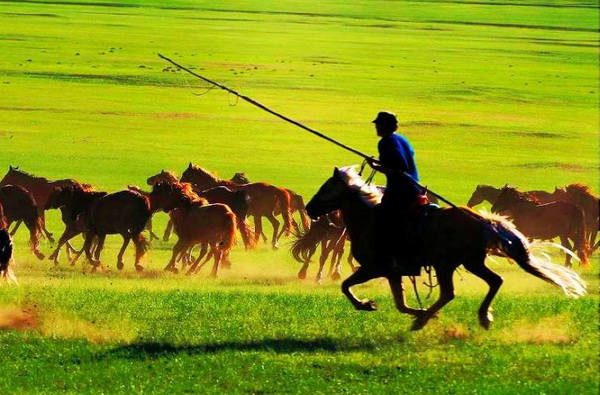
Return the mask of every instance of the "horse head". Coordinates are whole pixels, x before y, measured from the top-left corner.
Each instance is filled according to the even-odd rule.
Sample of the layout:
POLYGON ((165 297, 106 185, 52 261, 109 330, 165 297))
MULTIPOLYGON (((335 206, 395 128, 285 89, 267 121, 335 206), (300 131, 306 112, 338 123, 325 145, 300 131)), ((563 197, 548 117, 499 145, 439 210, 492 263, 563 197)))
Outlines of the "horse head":
POLYGON ((342 175, 342 172, 336 167, 334 170, 333 174, 320 188, 317 192, 306 205, 306 211, 311 219, 316 219, 321 216, 340 209, 343 201, 344 196, 348 190, 348 187, 342 175))
POLYGON ((251 182, 250 181, 244 172, 237 172, 231 179, 231 181, 238 184, 248 184, 251 182))
POLYGON ((176 175, 171 171, 165 171, 164 169, 160 169, 162 170, 157 174, 148 178, 147 181, 147 185, 152 186, 153 186, 160 182, 174 183, 179 181, 176 175))
POLYGON ((152 211, 163 210, 165 213, 184 205, 189 205, 194 199, 191 185, 186 183, 179 183, 159 182, 153 186, 153 190, 149 195, 152 207, 152 211))
POLYGON ((49 195, 45 205, 45 210, 52 209, 56 209, 69 204, 73 199, 73 197, 76 191, 76 187, 73 185, 65 185, 63 186, 56 186, 49 195))

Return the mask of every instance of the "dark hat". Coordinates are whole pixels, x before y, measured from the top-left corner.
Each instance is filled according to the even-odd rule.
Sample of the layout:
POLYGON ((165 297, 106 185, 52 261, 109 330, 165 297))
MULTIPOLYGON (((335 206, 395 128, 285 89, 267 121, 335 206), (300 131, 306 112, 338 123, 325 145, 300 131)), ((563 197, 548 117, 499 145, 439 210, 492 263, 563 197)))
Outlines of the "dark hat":
POLYGON ((392 124, 396 125, 398 122, 395 114, 390 112, 384 111, 380 112, 379 112, 375 120, 371 121, 374 123, 384 124, 388 124, 388 125, 392 124))

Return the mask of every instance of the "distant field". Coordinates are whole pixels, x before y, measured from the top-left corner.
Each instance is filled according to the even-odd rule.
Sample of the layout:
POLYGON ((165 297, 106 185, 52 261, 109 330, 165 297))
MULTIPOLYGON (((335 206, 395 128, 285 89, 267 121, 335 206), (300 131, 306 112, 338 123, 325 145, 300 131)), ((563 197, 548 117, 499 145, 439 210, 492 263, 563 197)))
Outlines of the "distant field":
MULTIPOLYGON (((309 198, 336 167, 360 162, 358 158, 219 90, 176 72, 157 56, 158 52, 363 152, 375 155, 377 139, 370 121, 382 108, 398 113, 401 131, 413 142, 423 183, 456 203, 464 204, 477 184, 505 185, 547 190, 573 182, 585 182, 598 194, 598 3, 587 1, 321 1, 318 6, 304 1, 256 1, 227 5, 217 1, 0 1, 0 174, 11 165, 50 179, 71 177, 112 192, 133 184, 145 187, 145 178, 167 168, 180 174, 190 161, 228 178, 242 170, 252 179, 290 188, 309 198)), ((232 252, 233 268, 217 280, 206 279, 207 271, 194 278, 162 273, 174 241, 154 243, 144 263, 148 270, 136 275, 129 250, 124 273, 90 274, 84 264, 72 267, 37 261, 27 250, 25 231, 16 236, 15 268, 21 287, 0 286, 0 326, 32 330, 0 330, 0 393, 162 393, 166 392, 237 393, 406 393, 598 393, 598 255, 588 271, 576 268, 589 283, 590 296, 574 301, 499 258, 489 264, 506 279, 494 305, 496 321, 489 333, 477 328, 476 312, 486 288, 466 271, 456 276, 457 296, 428 327, 417 333, 409 332, 410 319, 395 312, 386 284, 377 280, 356 290, 363 297, 374 297, 380 306, 379 313, 355 313, 331 280, 315 286, 313 267, 304 283, 295 278, 299 265, 289 256, 287 240, 278 252, 264 246, 248 254, 238 247, 232 252)), ((113 268, 121 237, 109 237, 102 261, 113 268)), ((63 228, 58 212, 49 212, 49 228, 58 236, 63 228)), ((167 216, 158 213, 154 223, 159 233, 164 229, 167 216)), ((54 246, 45 241, 41 250, 49 253, 54 246)))

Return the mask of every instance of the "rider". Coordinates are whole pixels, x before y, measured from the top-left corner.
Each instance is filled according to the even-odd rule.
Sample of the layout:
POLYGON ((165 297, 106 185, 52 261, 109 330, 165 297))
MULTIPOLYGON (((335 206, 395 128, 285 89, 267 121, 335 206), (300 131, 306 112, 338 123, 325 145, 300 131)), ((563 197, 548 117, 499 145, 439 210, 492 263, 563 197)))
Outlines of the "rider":
POLYGON ((367 160, 372 168, 386 175, 387 181, 386 189, 377 212, 376 225, 376 257, 378 266, 396 271, 403 275, 419 275, 420 267, 411 261, 410 251, 406 251, 409 244, 407 240, 408 225, 407 220, 407 213, 418 204, 421 193, 421 188, 409 179, 407 175, 415 181, 419 180, 414 158, 414 150, 405 137, 395 133, 398 127, 398 122, 394 113, 382 111, 377 116, 374 122, 377 134, 381 138, 378 144, 379 161, 367 160))

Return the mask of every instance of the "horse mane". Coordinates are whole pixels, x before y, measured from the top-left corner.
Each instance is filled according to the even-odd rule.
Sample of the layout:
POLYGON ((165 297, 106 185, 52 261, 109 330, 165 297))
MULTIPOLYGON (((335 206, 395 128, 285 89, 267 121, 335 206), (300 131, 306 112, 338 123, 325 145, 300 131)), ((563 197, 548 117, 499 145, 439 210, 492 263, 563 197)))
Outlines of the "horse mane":
POLYGON ((174 189, 178 190, 181 194, 185 196, 189 199, 190 203, 198 203, 202 205, 207 205, 210 203, 204 198, 199 196, 193 189, 193 184, 186 182, 178 182, 170 184, 174 189))
POLYGON ((540 203, 539 199, 530 193, 524 192, 519 191, 516 187, 510 186, 506 186, 501 189, 501 193, 505 193, 506 191, 510 191, 511 195, 509 196, 518 202, 528 202, 536 204, 540 203))
POLYGON ((201 173, 205 176, 209 178, 216 183, 219 183, 224 181, 217 176, 216 173, 213 172, 196 165, 190 163, 189 168, 197 172, 201 173))
POLYGON ((594 196, 591 191, 590 187, 582 183, 574 183, 567 185, 564 189, 567 193, 571 193, 575 195, 584 196, 589 196, 594 197, 594 196))
POLYGON ((18 166, 16 167, 9 166, 9 173, 12 172, 14 172, 22 176, 25 176, 30 178, 34 178, 41 181, 48 182, 50 181, 48 179, 44 177, 40 177, 36 176, 35 175, 24 171, 18 168, 18 166))
POLYGON ((356 171, 354 166, 347 166, 339 169, 339 173, 346 184, 351 190, 358 193, 362 201, 372 207, 380 203, 383 195, 380 189, 375 185, 366 183, 356 171))

